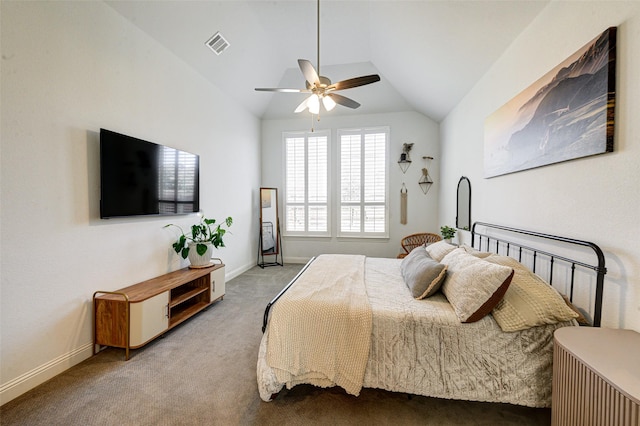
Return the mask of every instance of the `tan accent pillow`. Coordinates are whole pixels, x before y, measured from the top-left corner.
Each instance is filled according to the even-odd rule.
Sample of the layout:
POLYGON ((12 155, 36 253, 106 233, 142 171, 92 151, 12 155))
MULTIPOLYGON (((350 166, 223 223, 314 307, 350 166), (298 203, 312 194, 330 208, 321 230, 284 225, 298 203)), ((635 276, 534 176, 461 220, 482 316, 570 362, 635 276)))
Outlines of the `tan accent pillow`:
POLYGON ((495 264, 513 268, 515 272, 511 284, 504 297, 493 310, 492 314, 503 331, 512 332, 546 324, 552 324, 577 318, 577 314, 567 306, 562 297, 554 288, 515 259, 510 257, 493 254, 485 259, 485 261, 495 264))
POLYGON ((437 262, 430 257, 426 251, 424 246, 420 246, 411 251, 402 261, 401 266, 401 272, 404 280, 411 292, 413 297, 417 299, 422 299, 430 296, 437 292, 445 278, 447 269, 446 266, 437 262))
POLYGON ((426 250, 430 257, 436 261, 440 263, 445 256, 457 247, 444 241, 439 241, 434 243, 433 243, 426 246, 426 250))
POLYGON ((462 247, 452 251, 444 257, 442 261, 448 268, 448 274, 442 286, 442 290, 461 322, 466 323, 478 321, 492 311, 502 298, 507 290, 514 273, 512 268, 487 262, 467 253, 462 247))

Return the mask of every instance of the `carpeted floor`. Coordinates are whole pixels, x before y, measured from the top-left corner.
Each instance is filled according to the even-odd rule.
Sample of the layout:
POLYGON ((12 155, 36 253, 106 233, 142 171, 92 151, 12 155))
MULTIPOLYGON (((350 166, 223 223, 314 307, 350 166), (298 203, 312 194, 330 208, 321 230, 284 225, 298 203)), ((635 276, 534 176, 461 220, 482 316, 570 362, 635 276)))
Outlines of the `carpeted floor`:
POLYGON ((262 402, 257 391, 256 378, 257 351, 261 336, 262 318, 266 304, 294 277, 303 265, 287 265, 262 269, 256 267, 227 283, 225 299, 141 349, 133 351, 130 361, 123 361, 124 350, 109 348, 16 399, 0 407, 0 424, 5 425, 326 425, 386 424, 424 425, 550 425, 550 410, 529 408, 510 405, 445 400, 365 389, 358 398, 346 394, 339 389, 320 389, 309 386, 301 386, 282 392, 276 400, 269 403, 262 402))

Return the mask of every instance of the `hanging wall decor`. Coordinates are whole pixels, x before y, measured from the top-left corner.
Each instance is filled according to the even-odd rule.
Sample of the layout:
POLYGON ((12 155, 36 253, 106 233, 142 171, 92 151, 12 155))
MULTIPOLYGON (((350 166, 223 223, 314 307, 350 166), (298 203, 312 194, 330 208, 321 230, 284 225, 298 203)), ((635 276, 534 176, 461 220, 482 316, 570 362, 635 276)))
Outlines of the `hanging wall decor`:
POLYGON ((414 144, 412 143, 404 143, 402 149, 403 151, 398 162, 399 165, 403 173, 406 173, 407 169, 408 169, 412 162, 410 156, 410 152, 414 144))
POLYGON ((615 93, 616 27, 608 29, 488 117, 485 123, 484 158, 485 178, 497 176, 574 159, 613 151, 615 93))
POLYGON ((403 183, 400 191, 401 197, 401 216, 400 214, 401 219, 400 221, 403 225, 407 224, 407 199, 408 191, 404 183, 403 183))
MULTIPOLYGON (((424 194, 426 195, 433 184, 433 180, 429 174, 428 170, 425 166, 422 170, 422 175, 419 180, 418 183, 424 194)), ((433 160, 433 157, 427 156, 422 157, 426 164, 427 160, 433 160)))

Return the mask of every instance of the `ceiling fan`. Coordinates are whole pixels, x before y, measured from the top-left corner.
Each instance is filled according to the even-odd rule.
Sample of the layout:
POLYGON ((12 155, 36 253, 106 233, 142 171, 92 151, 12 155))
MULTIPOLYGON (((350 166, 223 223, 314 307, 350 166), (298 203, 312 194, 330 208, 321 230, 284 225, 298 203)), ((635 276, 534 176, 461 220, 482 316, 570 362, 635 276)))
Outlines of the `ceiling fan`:
POLYGON ((255 88, 256 91, 285 92, 283 93, 311 93, 295 110, 295 114, 308 109, 311 114, 318 115, 320 111, 320 102, 324 106, 325 110, 330 111, 338 104, 354 109, 360 107, 359 103, 349 98, 335 92, 374 83, 381 80, 378 74, 357 77, 340 81, 336 83, 332 83, 330 79, 320 75, 320 0, 317 0, 317 71, 309 60, 302 59, 298 59, 298 64, 306 81, 306 89, 276 88, 255 88))

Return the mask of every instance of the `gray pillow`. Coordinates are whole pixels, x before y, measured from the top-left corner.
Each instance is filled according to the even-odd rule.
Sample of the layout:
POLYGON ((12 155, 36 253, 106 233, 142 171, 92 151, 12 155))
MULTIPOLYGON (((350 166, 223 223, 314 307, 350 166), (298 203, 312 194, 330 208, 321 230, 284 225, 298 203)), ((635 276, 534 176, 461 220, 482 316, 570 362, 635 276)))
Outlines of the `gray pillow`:
POLYGON ((420 246, 411 251, 402 261, 401 266, 401 272, 404 280, 411 292, 413 297, 417 299, 422 299, 430 296, 437 292, 445 278, 447 267, 432 259, 426 251, 424 246, 420 246))

